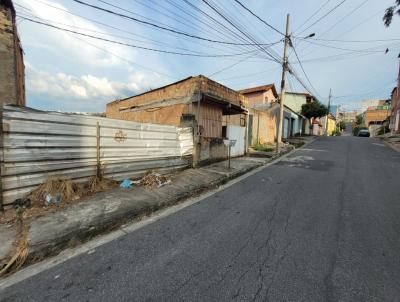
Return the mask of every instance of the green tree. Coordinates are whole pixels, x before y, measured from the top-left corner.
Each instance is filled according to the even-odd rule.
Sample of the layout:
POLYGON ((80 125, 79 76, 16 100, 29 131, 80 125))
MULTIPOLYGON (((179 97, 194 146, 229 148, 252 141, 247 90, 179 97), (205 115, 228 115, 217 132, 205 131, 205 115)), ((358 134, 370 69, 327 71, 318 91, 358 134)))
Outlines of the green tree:
POLYGON ((316 100, 316 101, 308 103, 302 105, 302 108, 301 113, 309 120, 310 126, 310 131, 312 128, 313 122, 316 118, 320 118, 328 114, 328 109, 327 107, 316 100))
POLYGON ((386 10, 383 18, 384 24, 387 27, 389 27, 392 21, 394 14, 396 14, 400 15, 400 0, 396 0, 394 5, 387 8, 386 10))
POLYGON ((337 128, 341 129, 339 130, 341 131, 346 129, 346 123, 344 121, 340 121, 337 125, 337 128))
POLYGON ((360 114, 356 116, 356 125, 363 125, 364 123, 363 115, 361 114, 360 114))

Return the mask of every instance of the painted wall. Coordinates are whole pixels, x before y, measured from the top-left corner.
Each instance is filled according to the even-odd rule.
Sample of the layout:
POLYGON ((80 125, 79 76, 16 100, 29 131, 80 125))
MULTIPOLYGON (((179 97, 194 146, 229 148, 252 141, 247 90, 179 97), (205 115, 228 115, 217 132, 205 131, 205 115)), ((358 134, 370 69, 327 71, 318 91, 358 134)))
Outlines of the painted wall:
POLYGON ((303 104, 306 104, 306 96, 307 95, 286 93, 285 95, 285 99, 284 104, 295 112, 299 114, 301 113, 301 108, 303 104))

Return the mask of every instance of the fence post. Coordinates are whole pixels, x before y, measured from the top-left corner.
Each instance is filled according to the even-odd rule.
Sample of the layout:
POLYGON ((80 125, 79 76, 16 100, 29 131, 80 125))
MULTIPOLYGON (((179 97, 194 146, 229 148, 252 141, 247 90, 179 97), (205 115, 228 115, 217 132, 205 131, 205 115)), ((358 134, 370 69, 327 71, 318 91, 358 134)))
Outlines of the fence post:
POLYGON ((100 154, 100 126, 98 121, 97 120, 96 129, 96 145, 97 157, 96 155, 97 161, 97 172, 96 174, 99 179, 101 179, 102 175, 101 176, 101 171, 100 154))

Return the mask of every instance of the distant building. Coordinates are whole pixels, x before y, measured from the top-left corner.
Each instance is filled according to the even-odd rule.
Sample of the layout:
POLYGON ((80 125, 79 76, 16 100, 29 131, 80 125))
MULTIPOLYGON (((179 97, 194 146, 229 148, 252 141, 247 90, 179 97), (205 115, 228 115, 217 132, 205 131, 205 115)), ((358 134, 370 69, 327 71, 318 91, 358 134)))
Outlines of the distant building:
POLYGON ((366 112, 370 107, 371 109, 380 105, 383 105, 385 102, 385 100, 377 99, 367 99, 362 101, 361 110, 362 113, 366 112))
POLYGON ((343 112, 343 115, 342 120, 346 123, 352 123, 356 121, 356 116, 360 114, 360 112, 356 110, 352 110, 354 111, 349 111, 343 112))
POLYGON ((4 104, 13 104, 21 106, 25 106, 25 80, 23 56, 23 52, 17 31, 16 20, 16 13, 11 0, 1 0, 0 3, 0 101, 4 104))
POLYGON ((330 114, 332 114, 335 118, 337 122, 340 122, 342 119, 343 121, 344 113, 342 110, 340 105, 331 105, 330 108, 330 114))
POLYGON ((369 107, 369 108, 364 114, 364 118, 365 124, 369 129, 369 130, 372 136, 376 135, 378 131, 382 128, 382 126, 386 120, 387 120, 390 115, 391 110, 390 101, 387 101, 386 105, 381 105, 374 107, 369 107))

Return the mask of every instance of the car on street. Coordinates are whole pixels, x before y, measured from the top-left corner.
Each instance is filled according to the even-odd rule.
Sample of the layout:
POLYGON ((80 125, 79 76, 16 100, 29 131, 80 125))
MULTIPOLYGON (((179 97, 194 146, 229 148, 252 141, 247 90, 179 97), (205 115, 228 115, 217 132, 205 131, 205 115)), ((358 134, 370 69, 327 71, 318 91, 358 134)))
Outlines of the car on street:
POLYGON ((358 134, 359 137, 370 137, 370 133, 368 129, 361 129, 358 134))

